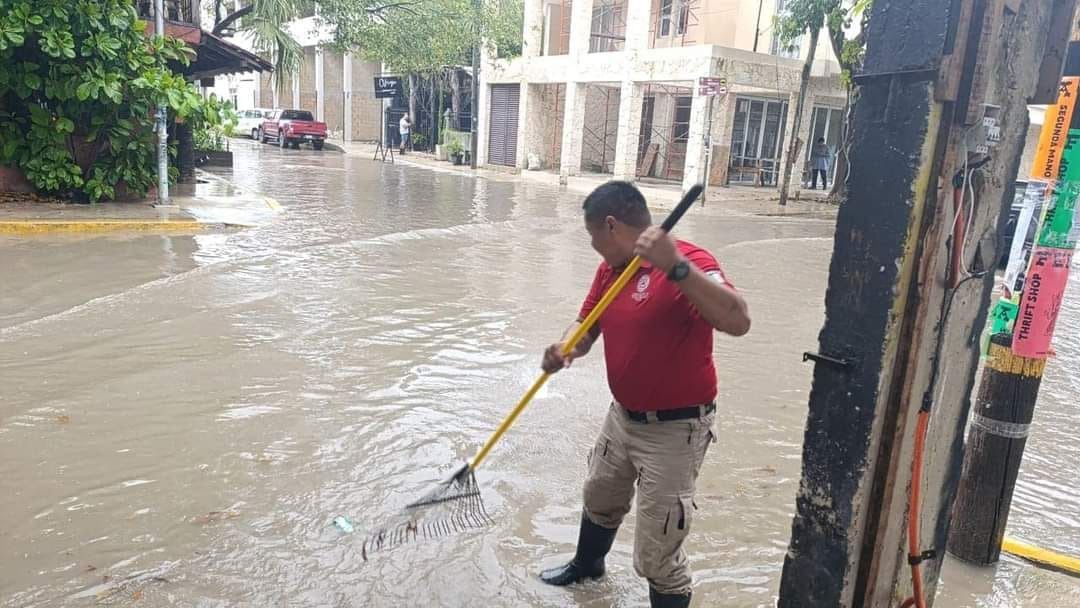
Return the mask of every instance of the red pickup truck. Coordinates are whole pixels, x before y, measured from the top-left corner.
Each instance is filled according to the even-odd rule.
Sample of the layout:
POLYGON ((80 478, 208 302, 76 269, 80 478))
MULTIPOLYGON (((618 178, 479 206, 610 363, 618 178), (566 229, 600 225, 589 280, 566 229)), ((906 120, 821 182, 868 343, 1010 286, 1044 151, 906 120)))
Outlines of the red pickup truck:
POLYGON ((282 149, 286 148, 290 145, 298 149, 301 143, 310 143, 315 150, 322 150, 327 134, 327 125, 323 122, 315 121, 310 111, 290 109, 286 110, 276 110, 265 119, 260 128, 259 139, 264 144, 273 138, 282 149))

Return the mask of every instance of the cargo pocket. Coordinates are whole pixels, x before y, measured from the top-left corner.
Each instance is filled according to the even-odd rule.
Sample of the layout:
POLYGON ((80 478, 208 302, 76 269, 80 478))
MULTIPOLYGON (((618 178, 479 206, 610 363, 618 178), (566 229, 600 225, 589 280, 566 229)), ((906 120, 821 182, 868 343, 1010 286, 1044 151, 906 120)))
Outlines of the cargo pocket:
POLYGON ((634 567, 638 575, 648 579, 656 588, 677 589, 689 584, 690 578, 687 559, 683 546, 692 524, 694 507, 691 496, 670 497, 665 504, 655 505, 651 508, 641 509, 638 513, 635 534, 634 567))
POLYGON ((712 443, 716 443, 716 438, 711 425, 705 424, 701 424, 695 431, 692 437, 693 441, 691 447, 693 451, 691 456, 692 468, 692 479, 696 482, 701 466, 708 450, 712 443))

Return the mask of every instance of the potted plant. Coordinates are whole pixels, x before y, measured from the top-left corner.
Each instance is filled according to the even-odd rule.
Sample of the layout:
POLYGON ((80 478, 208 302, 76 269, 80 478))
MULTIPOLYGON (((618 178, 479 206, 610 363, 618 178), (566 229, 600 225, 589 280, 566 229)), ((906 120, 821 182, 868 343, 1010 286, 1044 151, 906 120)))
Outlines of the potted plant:
POLYGON ((464 148, 460 142, 455 139, 446 146, 448 156, 455 166, 463 164, 464 152, 464 148))

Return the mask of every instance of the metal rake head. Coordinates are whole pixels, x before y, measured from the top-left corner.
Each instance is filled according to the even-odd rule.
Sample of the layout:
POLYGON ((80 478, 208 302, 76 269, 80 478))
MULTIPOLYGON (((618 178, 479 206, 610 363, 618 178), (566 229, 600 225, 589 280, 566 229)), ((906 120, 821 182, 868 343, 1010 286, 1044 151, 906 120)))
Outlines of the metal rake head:
POLYGON ((380 528, 368 535, 362 546, 362 557, 366 561, 371 553, 390 549, 412 541, 441 537, 471 529, 481 528, 494 524, 494 520, 486 513, 473 469, 466 463, 450 477, 440 483, 428 493, 406 507, 403 521, 380 528))

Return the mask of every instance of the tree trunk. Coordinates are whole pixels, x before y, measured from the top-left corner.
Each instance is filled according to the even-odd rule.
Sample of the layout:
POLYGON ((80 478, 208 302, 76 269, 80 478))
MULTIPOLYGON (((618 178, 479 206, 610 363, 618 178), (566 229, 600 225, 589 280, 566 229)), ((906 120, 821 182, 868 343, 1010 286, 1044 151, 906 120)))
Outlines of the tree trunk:
POLYGON ((462 111, 462 96, 461 73, 457 68, 453 68, 450 76, 451 96, 452 128, 456 130, 460 130, 460 114, 462 111))
POLYGON ((808 54, 802 70, 799 93, 795 110, 788 155, 785 161, 779 200, 780 205, 786 205, 792 168, 796 160, 798 149, 797 143, 800 130, 812 65, 815 57, 820 32, 820 28, 811 28, 808 54))
POLYGON ((837 151, 836 166, 833 177, 834 181, 828 199, 831 202, 839 203, 846 194, 846 185, 848 170, 848 150, 851 143, 851 131, 850 126, 854 113, 854 107, 853 92, 849 89, 845 102, 844 115, 840 144, 837 151))

